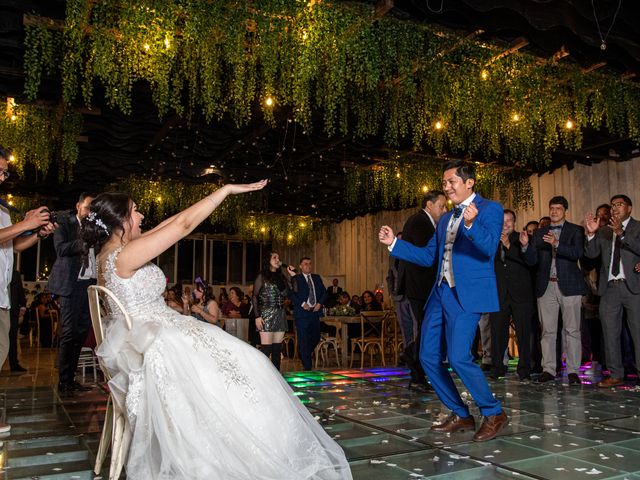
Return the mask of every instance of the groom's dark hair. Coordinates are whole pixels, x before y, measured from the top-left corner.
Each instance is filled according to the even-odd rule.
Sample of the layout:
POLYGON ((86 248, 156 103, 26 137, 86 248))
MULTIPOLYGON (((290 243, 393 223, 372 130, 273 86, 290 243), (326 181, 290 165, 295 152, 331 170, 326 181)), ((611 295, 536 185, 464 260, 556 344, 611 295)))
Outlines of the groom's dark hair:
POLYGON ((476 175, 476 171, 475 166, 473 163, 458 159, 454 159, 446 162, 443 166, 443 172, 452 169, 456 168, 456 175, 459 176, 465 183, 468 179, 472 179, 474 182, 473 188, 475 191, 476 175))

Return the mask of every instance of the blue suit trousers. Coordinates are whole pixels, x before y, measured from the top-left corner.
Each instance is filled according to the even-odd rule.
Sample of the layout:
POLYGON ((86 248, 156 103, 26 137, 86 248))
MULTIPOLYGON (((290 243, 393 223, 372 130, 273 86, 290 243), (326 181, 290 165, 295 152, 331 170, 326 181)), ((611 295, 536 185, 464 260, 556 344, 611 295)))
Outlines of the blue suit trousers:
POLYGON ((473 360, 471 350, 481 314, 463 311, 454 288, 450 288, 445 280, 439 285, 435 286, 428 300, 421 335, 421 348, 420 359, 423 367, 432 385, 442 402, 452 411, 461 417, 466 417, 470 415, 468 406, 463 402, 447 369, 443 364, 447 357, 451 367, 458 375, 478 406, 482 415, 487 416, 500 414, 502 410, 501 402, 495 399, 479 366, 473 360))

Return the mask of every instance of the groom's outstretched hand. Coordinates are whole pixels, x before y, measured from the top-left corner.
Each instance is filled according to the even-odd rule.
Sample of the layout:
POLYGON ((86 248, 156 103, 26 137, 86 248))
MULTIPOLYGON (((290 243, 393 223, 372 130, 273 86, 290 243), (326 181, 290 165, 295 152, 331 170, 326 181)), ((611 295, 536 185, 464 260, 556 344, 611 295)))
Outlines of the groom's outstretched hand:
POLYGON ((392 244, 395 237, 393 233, 393 230, 388 226, 382 226, 379 232, 378 237, 380 242, 388 246, 392 244))

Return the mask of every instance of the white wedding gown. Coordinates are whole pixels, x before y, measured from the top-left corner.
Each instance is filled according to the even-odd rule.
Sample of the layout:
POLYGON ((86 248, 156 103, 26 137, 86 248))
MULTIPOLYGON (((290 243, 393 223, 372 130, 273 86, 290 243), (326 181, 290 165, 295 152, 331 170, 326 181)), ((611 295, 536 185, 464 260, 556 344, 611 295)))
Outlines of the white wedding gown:
POLYGON ((215 326, 178 313, 166 306, 161 295, 165 287, 165 277, 161 269, 149 262, 128 279, 119 278, 115 268, 116 250, 107 257, 101 273, 106 287, 113 291, 131 316, 133 328, 129 331, 120 317, 112 315, 98 355, 114 376, 109 383, 115 401, 127 408, 128 426, 132 432, 132 441, 126 466, 127 478, 144 480, 157 479, 193 479, 250 480, 352 479, 349 466, 341 447, 331 439, 297 398, 270 361, 259 351, 215 326))

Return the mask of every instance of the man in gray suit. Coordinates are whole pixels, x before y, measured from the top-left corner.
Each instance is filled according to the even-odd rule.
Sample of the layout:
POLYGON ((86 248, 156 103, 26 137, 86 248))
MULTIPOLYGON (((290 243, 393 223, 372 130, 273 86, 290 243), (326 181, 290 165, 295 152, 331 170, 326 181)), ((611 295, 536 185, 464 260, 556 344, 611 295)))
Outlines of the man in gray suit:
POLYGON ((623 317, 623 308, 627 315, 627 321, 635 347, 636 359, 636 366, 640 366, 640 276, 634 271, 634 267, 640 260, 640 222, 631 218, 632 202, 627 195, 616 195, 611 198, 611 218, 608 225, 601 227, 597 218, 591 213, 587 214, 585 220, 586 239, 585 246, 585 255, 590 258, 595 258, 601 255, 602 261, 598 281, 598 293, 601 297, 599 310, 604 338, 606 362, 611 375, 598 383, 599 387, 612 387, 623 384, 624 370, 622 362, 620 341, 623 317))

